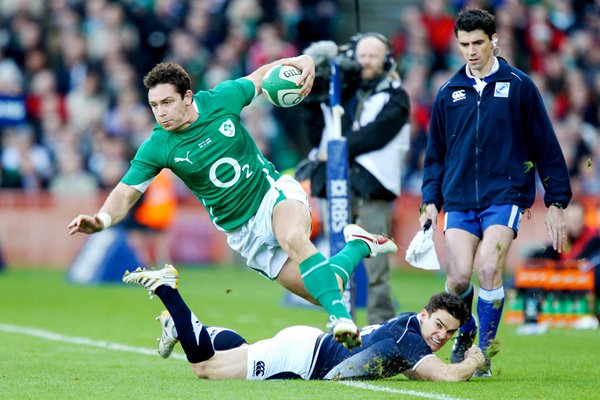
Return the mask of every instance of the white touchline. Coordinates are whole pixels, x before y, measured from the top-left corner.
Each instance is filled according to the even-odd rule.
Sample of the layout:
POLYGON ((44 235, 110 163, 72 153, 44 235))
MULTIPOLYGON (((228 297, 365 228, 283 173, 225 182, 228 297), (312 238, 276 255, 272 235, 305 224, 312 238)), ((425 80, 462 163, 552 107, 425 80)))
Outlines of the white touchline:
POLYGON ((390 393, 393 393, 423 398, 439 400, 465 400, 459 398, 451 397, 446 395, 422 392, 411 390, 405 390, 397 389, 355 381, 338 381, 337 383, 344 385, 367 390, 390 393))
MULTIPOLYGON (((58 342, 69 343, 100 348, 118 351, 134 353, 153 356, 157 355, 156 350, 152 349, 132 346, 119 343, 66 335, 36 328, 0 323, 0 331, 31 336, 58 342)), ((352 381, 337 381, 336 383, 357 388, 374 391, 400 394, 436 400, 465 400, 444 395, 421 392, 410 390, 402 390, 360 382, 352 381)), ((170 358, 180 360, 186 360, 186 356, 172 352, 170 358)))
MULTIPOLYGON (((82 345, 119 351, 135 353, 147 355, 156 356, 157 354, 155 349, 137 347, 119 343, 100 340, 96 340, 80 337, 70 336, 35 328, 0 323, 0 331, 11 333, 23 334, 40 338, 53 341, 82 345)), ((171 358, 182 360, 186 360, 185 356, 173 353, 170 357, 171 358)))

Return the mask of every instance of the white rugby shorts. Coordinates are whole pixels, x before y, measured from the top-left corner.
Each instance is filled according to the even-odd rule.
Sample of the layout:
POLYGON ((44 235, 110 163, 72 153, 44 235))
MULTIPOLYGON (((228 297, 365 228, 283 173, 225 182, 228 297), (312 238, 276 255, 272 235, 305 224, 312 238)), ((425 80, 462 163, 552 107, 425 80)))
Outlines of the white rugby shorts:
POLYGON ((235 231, 226 233, 228 246, 247 260, 247 265, 272 280, 276 278, 288 257, 279 244, 272 230, 272 212, 274 207, 282 198, 298 200, 307 206, 310 212, 310 206, 307 194, 299 183, 289 176, 283 175, 277 180, 264 197, 256 214, 243 225, 235 231))
POLYGON ((297 375, 304 380, 308 380, 314 367, 313 360, 315 345, 318 338, 323 332, 317 328, 306 326, 293 326, 284 329, 270 339, 263 340, 248 346, 247 373, 246 380, 264 380, 284 373, 297 375))

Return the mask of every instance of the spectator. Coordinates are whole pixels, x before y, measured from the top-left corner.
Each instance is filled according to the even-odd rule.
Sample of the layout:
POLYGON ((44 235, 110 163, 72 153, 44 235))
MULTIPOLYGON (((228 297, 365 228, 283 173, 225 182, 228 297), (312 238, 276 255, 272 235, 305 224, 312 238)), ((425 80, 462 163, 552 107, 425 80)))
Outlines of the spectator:
POLYGON ((4 151, 2 153, 1 161, 3 172, 3 187, 21 188, 27 191, 36 192, 46 187, 48 182, 52 175, 53 169, 49 153, 46 148, 35 143, 35 139, 33 131, 29 126, 24 126, 17 128, 7 129, 4 131, 3 144, 4 151))
POLYGON ((100 74, 94 71, 89 71, 82 82, 67 94, 67 106, 70 124, 76 129, 83 131, 91 126, 96 126, 100 125, 108 109, 109 104, 108 97, 104 91, 100 74), (86 109, 85 113, 79 112, 86 109))
POLYGON ((258 27, 257 36, 257 41, 248 48, 247 71, 254 71, 257 67, 281 58, 294 57, 298 52, 294 45, 283 40, 281 33, 276 25, 272 23, 263 23, 258 27))
POLYGON ((433 51, 434 58, 431 70, 433 73, 439 69, 445 69, 447 66, 446 58, 451 47, 453 27, 454 27, 454 17, 448 13, 447 8, 446 0, 426 0, 422 2, 424 9, 421 18, 421 22, 425 28, 428 36, 428 41, 433 51))
POLYGON ((94 196, 98 191, 98 183, 94 176, 85 170, 82 155, 75 149, 65 149, 58 154, 58 172, 54 177, 50 179, 49 188, 50 193, 57 197, 70 197, 70 198, 94 196))
POLYGON ((185 30, 174 30, 169 37, 170 43, 170 48, 164 59, 180 64, 189 71, 192 82, 201 82, 207 68, 211 56, 207 49, 201 45, 197 39, 185 30))
POLYGON ((36 142, 41 142, 44 140, 39 137, 39 128, 44 118, 58 118, 63 123, 67 121, 68 117, 67 107, 64 95, 58 92, 56 78, 55 74, 49 68, 34 74, 26 100, 26 104, 28 116, 35 126, 38 137, 34 138, 36 142))

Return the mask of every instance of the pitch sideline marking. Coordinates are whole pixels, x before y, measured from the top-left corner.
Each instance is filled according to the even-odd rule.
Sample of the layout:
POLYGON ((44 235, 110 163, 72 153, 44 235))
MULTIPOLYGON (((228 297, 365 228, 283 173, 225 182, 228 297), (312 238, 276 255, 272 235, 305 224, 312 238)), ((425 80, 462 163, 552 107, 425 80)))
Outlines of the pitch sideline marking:
MULTIPOLYGON (((156 350, 147 348, 138 347, 112 342, 100 340, 95 340, 81 337, 69 336, 53 332, 40 329, 0 323, 0 331, 11 333, 23 334, 53 341, 76 344, 112 350, 126 352, 155 356, 157 355, 156 350)), ((170 358, 186 360, 185 356, 173 353, 170 358)))
POLYGON ((456 398, 441 394, 428 393, 411 390, 407 390, 397 389, 365 383, 366 382, 350 381, 338 381, 337 383, 348 386, 367 390, 405 395, 418 397, 437 400, 463 400, 465 399, 456 398))
MULTIPOLYGON (((52 341, 75 344, 118 351, 134 353, 153 356, 156 356, 156 350, 152 349, 139 347, 113 342, 66 335, 45 330, 9 324, 0 323, 0 331, 11 333, 23 334, 52 341)), ((462 400, 457 398, 453 398, 445 395, 441 395, 410 390, 403 390, 353 381, 338 381, 337 383, 344 385, 372 391, 392 393, 407 395, 437 400, 462 400)), ((187 360, 184 355, 173 353, 170 358, 181 360, 187 360)))

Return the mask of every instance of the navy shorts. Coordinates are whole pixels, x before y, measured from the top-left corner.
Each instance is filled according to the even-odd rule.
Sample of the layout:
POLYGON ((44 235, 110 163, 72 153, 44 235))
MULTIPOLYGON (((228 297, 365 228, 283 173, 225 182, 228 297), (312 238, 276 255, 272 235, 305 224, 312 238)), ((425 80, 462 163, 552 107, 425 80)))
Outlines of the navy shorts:
POLYGON ((457 211, 450 211, 445 213, 444 232, 448 229, 454 228, 464 230, 480 238, 480 240, 483 236, 483 232, 490 226, 495 225, 500 225, 509 227, 513 229, 515 239, 517 236, 523 209, 515 205, 493 205, 485 209, 479 210, 457 211))

